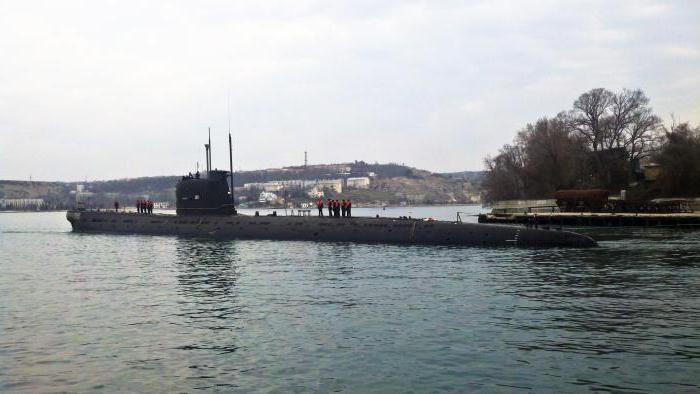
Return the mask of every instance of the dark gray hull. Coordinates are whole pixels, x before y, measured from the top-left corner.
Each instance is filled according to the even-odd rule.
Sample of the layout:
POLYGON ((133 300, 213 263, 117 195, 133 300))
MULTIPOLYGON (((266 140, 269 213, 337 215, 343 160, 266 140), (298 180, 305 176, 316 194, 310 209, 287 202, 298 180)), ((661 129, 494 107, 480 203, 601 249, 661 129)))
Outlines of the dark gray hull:
POLYGON ((525 228, 521 227, 388 218, 370 218, 364 217, 342 218, 284 216, 206 215, 202 216, 148 215, 100 211, 67 211, 67 218, 76 232, 98 232, 165 235, 198 236, 233 239, 311 240, 316 241, 343 241, 377 243, 384 243, 503 246, 538 246, 589 247, 598 245, 591 237, 571 232, 525 228))

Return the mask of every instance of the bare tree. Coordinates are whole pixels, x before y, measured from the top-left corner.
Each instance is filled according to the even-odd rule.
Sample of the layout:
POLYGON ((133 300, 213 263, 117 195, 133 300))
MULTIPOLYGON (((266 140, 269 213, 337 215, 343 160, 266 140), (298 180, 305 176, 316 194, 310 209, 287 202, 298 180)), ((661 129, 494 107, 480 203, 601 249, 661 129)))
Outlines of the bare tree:
POLYGON ((663 147, 655 154, 655 160, 661 165, 662 171, 656 182, 664 196, 688 197, 700 195, 700 149, 700 125, 693 129, 688 123, 677 124, 674 119, 669 131, 665 131, 663 147))
POLYGON ((613 100, 613 94, 608 90, 601 88, 597 88, 583 94, 574 102, 573 109, 568 115, 568 124, 589 143, 594 151, 598 151, 604 147, 606 129, 605 125, 609 110, 613 100))
POLYGON ((598 88, 583 94, 574 102, 573 109, 567 115, 568 123, 572 129, 589 143, 594 152, 618 148, 624 148, 628 153, 628 159, 633 160, 648 154, 652 144, 654 133, 659 130, 661 123, 660 117, 655 116, 648 105, 649 100, 642 90, 624 90, 614 93, 602 88, 598 88))
POLYGON ((487 174, 483 184, 486 194, 486 199, 491 201, 496 200, 526 198, 540 198, 544 196, 552 196, 557 189, 577 186, 585 176, 585 169, 588 153, 586 144, 570 132, 562 118, 542 118, 533 124, 529 124, 518 133, 512 145, 504 145, 495 157, 487 157, 485 163, 487 174))
POLYGON ((484 182, 486 193, 486 199, 490 201, 523 198, 526 187, 527 179, 523 176, 524 160, 524 154, 522 148, 517 145, 510 145, 506 144, 499 150, 499 154, 494 157, 487 157, 484 161, 487 172, 484 182))
POLYGON ((578 178, 579 168, 583 161, 575 148, 578 143, 572 137, 562 118, 547 119, 543 117, 534 124, 529 124, 519 132, 515 142, 523 148, 525 154, 524 173, 530 180, 526 191, 527 197, 549 196, 559 189, 573 186, 578 178))
POLYGON ((624 148, 627 150, 630 160, 640 159, 647 156, 658 147, 656 141, 658 141, 657 135, 662 129, 662 122, 660 118, 653 114, 651 108, 642 108, 636 112, 632 118, 630 125, 624 131, 624 148))
POLYGON ((612 94, 612 98, 609 110, 609 114, 606 114, 605 121, 605 149, 619 148, 624 146, 625 133, 634 119, 636 114, 648 104, 648 99, 641 90, 632 90, 624 89, 620 92, 612 94))

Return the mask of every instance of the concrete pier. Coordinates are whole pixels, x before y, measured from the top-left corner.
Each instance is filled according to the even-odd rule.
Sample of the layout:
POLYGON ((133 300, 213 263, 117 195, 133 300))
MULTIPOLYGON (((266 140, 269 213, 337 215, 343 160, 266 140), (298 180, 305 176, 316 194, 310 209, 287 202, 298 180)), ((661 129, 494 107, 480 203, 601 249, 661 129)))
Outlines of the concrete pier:
POLYGON ((605 212, 599 213, 581 212, 525 213, 524 212, 504 215, 482 214, 478 217, 479 223, 502 224, 519 224, 529 226, 618 226, 651 227, 663 226, 674 227, 700 227, 700 213, 657 214, 653 213, 609 213, 605 212))

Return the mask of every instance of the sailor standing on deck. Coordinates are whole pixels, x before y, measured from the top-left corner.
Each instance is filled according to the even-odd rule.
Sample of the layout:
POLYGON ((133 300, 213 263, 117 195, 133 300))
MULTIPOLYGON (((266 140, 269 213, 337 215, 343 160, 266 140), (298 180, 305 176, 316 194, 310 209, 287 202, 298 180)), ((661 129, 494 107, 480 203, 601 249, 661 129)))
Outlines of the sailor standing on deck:
POLYGON ((115 201, 114 204, 115 212, 118 212, 119 206, 119 205, 118 201, 115 201))
POLYGON ((323 208, 324 204, 322 199, 319 199, 317 202, 318 215, 319 217, 323 217, 323 208))
POLYGON ((351 200, 347 200, 346 205, 346 215, 347 217, 351 217, 351 212, 352 204, 351 200))
POLYGON ((334 216, 337 218, 341 217, 340 216, 340 205, 339 200, 335 199, 333 203, 334 211, 334 216))
POLYGON ((342 217, 346 217, 346 201, 344 198, 341 202, 341 209, 342 217))
POLYGON ((328 216, 331 217, 333 216, 333 202, 331 199, 327 199, 328 216))
POLYGON ((136 203, 137 213, 141 213, 141 201, 140 199, 136 201, 136 203))

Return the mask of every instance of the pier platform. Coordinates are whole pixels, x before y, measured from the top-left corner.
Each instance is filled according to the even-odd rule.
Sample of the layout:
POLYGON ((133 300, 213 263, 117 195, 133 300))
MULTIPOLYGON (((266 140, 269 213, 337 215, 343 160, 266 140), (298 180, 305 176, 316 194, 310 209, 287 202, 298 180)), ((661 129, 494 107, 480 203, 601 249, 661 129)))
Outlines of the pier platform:
POLYGON ((519 224, 527 226, 617 226, 652 227, 662 226, 677 227, 700 227, 700 212, 688 213, 671 213, 667 214, 653 213, 616 213, 602 212, 598 213, 584 212, 563 212, 541 213, 523 212, 510 214, 481 214, 478 218, 478 223, 505 224, 519 224))

